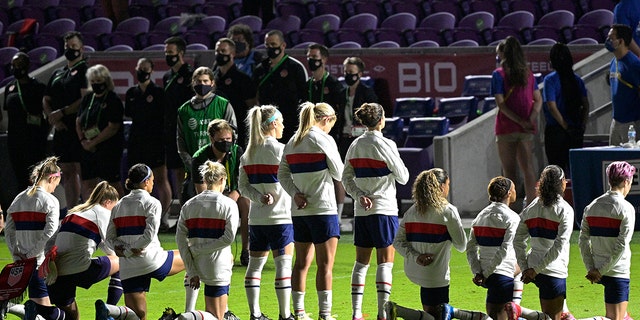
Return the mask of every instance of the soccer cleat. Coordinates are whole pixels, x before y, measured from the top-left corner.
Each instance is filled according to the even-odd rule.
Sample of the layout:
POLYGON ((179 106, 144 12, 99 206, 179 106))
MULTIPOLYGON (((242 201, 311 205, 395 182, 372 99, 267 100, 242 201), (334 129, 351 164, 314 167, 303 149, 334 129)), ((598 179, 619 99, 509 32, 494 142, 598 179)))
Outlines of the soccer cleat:
POLYGON ((302 312, 304 313, 300 313, 293 316, 295 320, 312 320, 312 319, 309 314, 302 312))
POLYGON ((240 257, 240 261, 243 266, 248 266, 249 262, 249 251, 247 250, 242 250, 241 253, 240 257))
POLYGON ((570 313, 572 312, 567 311, 566 312, 562 312, 561 316, 561 320, 576 320, 576 318, 570 313))
POLYGON ((622 319, 625 320, 633 320, 633 319, 628 312, 628 310, 625 314, 624 318, 622 319))
POLYGON ((178 318, 180 314, 176 314, 175 310, 173 308, 169 307, 167 307, 163 312, 161 318, 160 316, 159 320, 173 320, 178 318))
POLYGON ((103 300, 96 300, 95 305, 95 320, 113 320, 114 318, 109 315, 109 312, 103 300))
POLYGON ((253 320, 271 320, 270 318, 263 313, 261 313, 260 316, 257 317, 253 316, 253 314, 250 315, 250 319, 253 320))
POLYGON ((519 305, 517 305, 513 302, 508 302, 507 304, 506 302, 504 309, 507 314, 507 320, 518 320, 518 319, 521 315, 521 309, 519 305))
POLYGON ((352 317, 352 320, 365 320, 364 317, 360 317, 358 318, 356 317, 352 317))
POLYGON ((234 313, 229 310, 225 312, 224 316, 224 320, 239 320, 241 319, 234 314, 234 313))
POLYGON ((336 318, 331 315, 320 315, 318 318, 318 320, 336 320, 336 318))
POLYGON ((281 320, 296 320, 296 319, 293 314, 290 314, 289 317, 285 318, 283 318, 280 314, 278 319, 281 320))
POLYGON ((387 320, 396 320, 397 316, 397 306, 395 302, 390 301, 386 301, 383 307, 385 312, 387 316, 387 320))
POLYGON ((452 320, 454 315, 453 316, 454 311, 452 306, 446 303, 442 303, 437 306, 437 314, 440 314, 440 320, 452 320))
POLYGON ((35 320, 38 314, 37 311, 37 306, 35 302, 31 300, 27 300, 24 304, 25 308, 25 314, 23 319, 28 320, 35 320))

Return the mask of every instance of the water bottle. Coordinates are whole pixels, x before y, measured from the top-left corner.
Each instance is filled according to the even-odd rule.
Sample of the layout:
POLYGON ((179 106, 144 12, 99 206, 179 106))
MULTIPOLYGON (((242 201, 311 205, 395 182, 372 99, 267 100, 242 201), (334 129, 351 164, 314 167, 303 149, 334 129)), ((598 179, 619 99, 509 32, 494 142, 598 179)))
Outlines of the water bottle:
POLYGON ((635 146, 636 142, 636 132, 633 124, 629 126, 628 135, 628 142, 633 146, 635 146))

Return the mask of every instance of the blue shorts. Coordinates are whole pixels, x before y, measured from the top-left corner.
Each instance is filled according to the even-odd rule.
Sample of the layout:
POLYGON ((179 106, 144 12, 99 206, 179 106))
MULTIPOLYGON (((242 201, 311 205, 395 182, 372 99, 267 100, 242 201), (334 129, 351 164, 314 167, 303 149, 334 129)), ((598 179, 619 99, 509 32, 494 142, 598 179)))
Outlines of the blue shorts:
POLYGON ((151 280, 151 278, 157 279, 159 281, 163 281, 169 273, 171 269, 174 257, 173 251, 169 250, 167 258, 163 265, 154 271, 147 274, 131 278, 124 280, 120 280, 123 288, 123 293, 149 292, 151 280))
POLYGON ((514 278, 494 273, 489 276, 485 281, 485 286, 488 290, 487 291, 487 295, 486 302, 493 304, 503 304, 512 301, 513 297, 514 282, 514 278))
POLYGON ((76 287, 80 287, 85 289, 89 289, 94 284, 99 282, 108 277, 111 267, 111 263, 108 257, 104 256, 101 256, 96 258, 91 259, 91 264, 87 270, 74 274, 59 276, 54 284, 48 287, 49 294, 51 302, 58 306, 68 306, 74 302, 76 295, 76 287))
POLYGON ((340 229, 337 215, 317 215, 313 216, 302 216, 292 217, 294 233, 294 239, 296 242, 307 243, 312 242, 315 244, 321 244, 334 237, 340 238, 340 229))
POLYGON ((616 304, 630 300, 629 299, 630 279, 606 276, 602 276, 600 283, 604 286, 604 293, 605 303, 612 304, 616 304))
POLYGON ((542 274, 537 274, 534 282, 539 289, 539 299, 551 300, 556 298, 560 296, 566 298, 566 278, 559 278, 546 275, 542 274))
POLYGON ((354 233, 354 245, 358 247, 367 248, 376 248, 378 249, 385 248, 392 245, 394 239, 398 228, 398 216, 378 215, 370 215, 366 216, 355 216, 354 233))
POLYGON ((250 251, 264 251, 277 250, 278 254, 280 255, 284 254, 284 248, 288 245, 293 242, 293 224, 281 224, 277 225, 250 225, 250 251))
POLYGON ((224 295, 228 295, 230 286, 229 285, 223 286, 213 286, 205 285, 204 288, 204 295, 207 297, 211 297, 216 298, 224 295))
POLYGON ((449 302, 449 285, 444 287, 434 288, 427 288, 421 287, 420 294, 421 302, 423 306, 436 306, 440 304, 449 302))
POLYGON ((28 294, 29 298, 41 298, 48 297, 48 293, 46 284, 45 284, 44 280, 39 277, 37 268, 35 269, 30 279, 28 287, 28 294))

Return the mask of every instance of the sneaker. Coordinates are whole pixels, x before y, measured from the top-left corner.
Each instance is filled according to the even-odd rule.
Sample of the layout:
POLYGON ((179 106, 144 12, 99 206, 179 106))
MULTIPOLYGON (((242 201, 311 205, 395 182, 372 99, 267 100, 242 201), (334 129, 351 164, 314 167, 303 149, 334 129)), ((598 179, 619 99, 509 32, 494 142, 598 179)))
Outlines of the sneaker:
POLYGON ((281 320, 296 320, 296 319, 293 314, 290 314, 290 316, 286 318, 283 318, 280 314, 278 319, 281 320))
POLYGON ((318 320, 336 320, 336 318, 331 315, 320 315, 318 318, 318 320))
POLYGON ((253 314, 250 315, 250 319, 253 320, 271 320, 270 318, 263 313, 261 313, 260 316, 257 317, 253 316, 253 314))
POLYGON ((234 313, 229 310, 225 312, 224 316, 224 320, 239 320, 241 319, 234 314, 234 313))
POLYGON ((312 317, 311 319, 310 314, 305 313, 301 313, 296 315, 291 315, 293 316, 295 320, 312 320, 312 317))
POLYGON ((518 319, 521 315, 521 309, 519 305, 517 305, 513 302, 509 302, 505 304, 505 311, 507 314, 507 320, 518 320, 518 319))
POLYGON ((622 319, 625 320, 633 320, 633 319, 628 312, 628 310, 625 314, 624 318, 622 319))
POLYGON ((109 312, 104 301, 100 300, 96 300, 95 305, 95 320, 113 320, 114 318, 109 315, 109 312))
POLYGON ((576 320, 576 318, 570 313, 572 312, 567 311, 566 312, 562 312, 561 316, 561 320, 576 320))
POLYGON ((178 318, 180 314, 176 314, 175 310, 173 308, 169 307, 167 307, 163 312, 161 318, 160 316, 159 320, 173 320, 178 318))
POLYGON ((241 251, 240 260, 241 264, 244 266, 248 266, 249 262, 249 251, 245 249, 241 251))
POLYGON ((437 311, 435 313, 440 314, 441 320, 452 320, 454 315, 453 316, 454 311, 452 306, 446 303, 442 303, 437 306, 437 311))
POLYGON ((25 314, 23 319, 28 320, 35 320, 38 314, 37 311, 37 305, 34 301, 30 300, 28 300, 24 303, 25 309, 25 314))
POLYGON ((395 302, 390 301, 386 301, 383 307, 385 312, 387 316, 387 320, 396 320, 397 316, 397 306, 395 302))

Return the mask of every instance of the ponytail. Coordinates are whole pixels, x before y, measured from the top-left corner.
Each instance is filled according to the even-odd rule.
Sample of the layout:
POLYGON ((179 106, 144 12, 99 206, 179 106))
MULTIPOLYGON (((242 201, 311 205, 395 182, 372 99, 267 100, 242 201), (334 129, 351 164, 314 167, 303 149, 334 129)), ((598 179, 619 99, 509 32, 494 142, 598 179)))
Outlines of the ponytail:
POLYGON ((266 139, 266 134, 269 130, 271 123, 282 117, 281 113, 275 106, 269 105, 265 105, 263 106, 255 106, 249 110, 247 117, 245 120, 250 132, 249 139, 246 151, 245 151, 249 158, 253 157, 255 147, 263 145, 266 139))
POLYGON ((297 146, 302 140, 309 132, 312 126, 321 120, 326 117, 335 117, 335 111, 329 104, 325 103, 320 103, 314 104, 310 102, 305 102, 300 105, 299 112, 299 126, 297 130, 294 135, 294 146, 297 146))
POLYGON ((53 175, 61 175, 61 169, 57 164, 58 158, 53 156, 47 158, 36 165, 33 169, 31 174, 31 178, 33 182, 32 186, 27 192, 27 196, 32 196, 35 194, 37 187, 41 182, 41 181, 46 180, 53 175))
POLYGON ((218 184, 220 180, 227 177, 226 168, 220 163, 208 160, 198 168, 199 172, 202 176, 203 180, 207 185, 207 190, 211 186, 218 184))
POLYGON ((433 208, 438 213, 442 213, 448 202, 442 190, 442 186, 450 178, 445 170, 438 168, 434 168, 421 172, 415 180, 412 190, 412 195, 416 208, 417 212, 422 214, 426 213, 429 208, 433 208))
POLYGON ((116 202, 118 201, 119 197, 117 190, 106 181, 102 181, 96 185, 89 198, 87 201, 72 208, 69 213, 86 211, 92 208, 96 205, 99 205, 108 200, 116 202))

